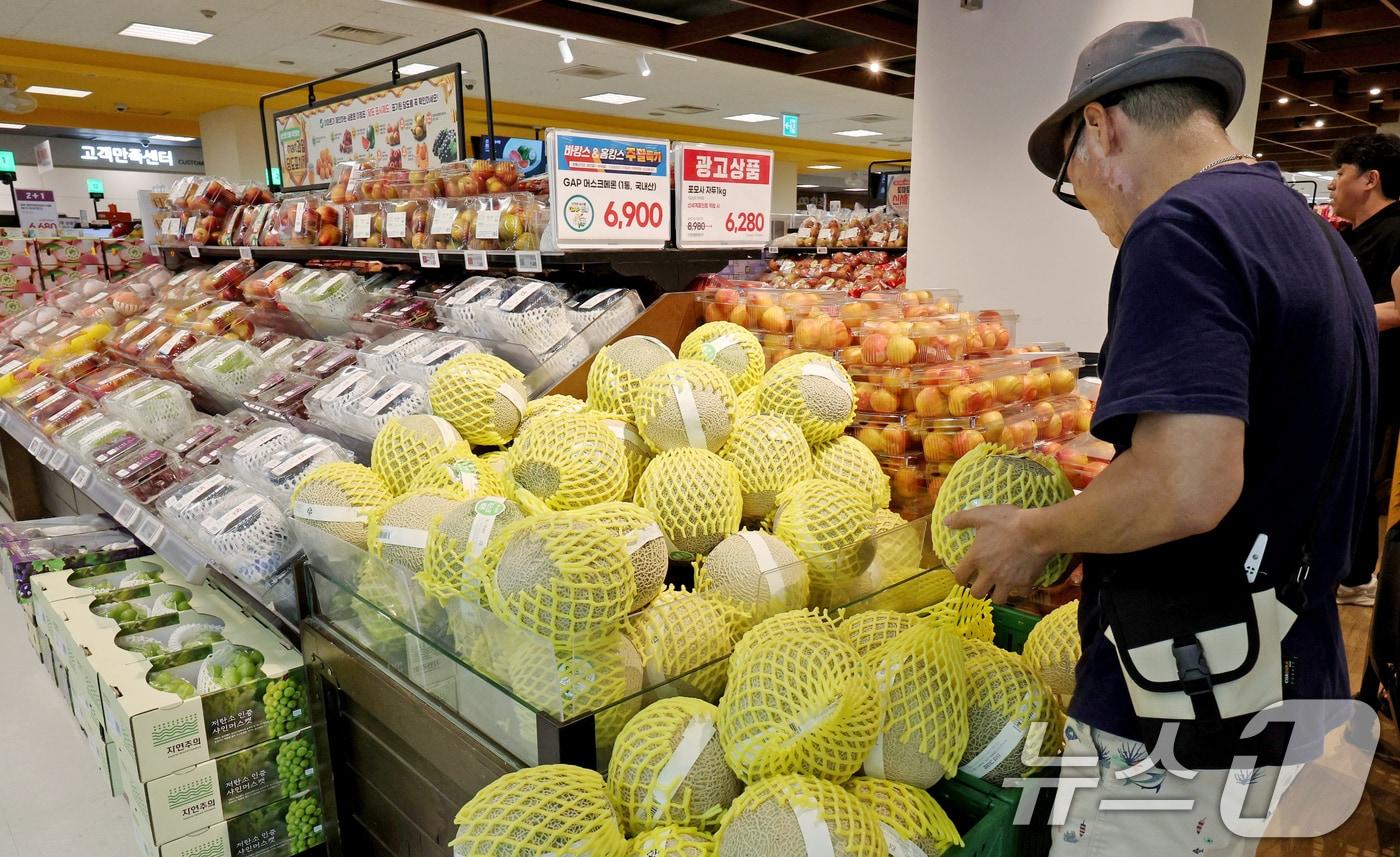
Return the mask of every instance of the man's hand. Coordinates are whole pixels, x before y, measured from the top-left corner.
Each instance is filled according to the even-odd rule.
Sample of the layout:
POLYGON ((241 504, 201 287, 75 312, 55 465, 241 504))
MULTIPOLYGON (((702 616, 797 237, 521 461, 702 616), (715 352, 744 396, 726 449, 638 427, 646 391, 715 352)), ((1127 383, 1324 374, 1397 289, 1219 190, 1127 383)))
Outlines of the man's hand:
POLYGON ((1042 553, 1033 545, 1026 523, 1030 512, 1011 505, 1000 505, 976 508, 952 514, 944 522, 952 529, 972 528, 977 532, 972 546, 954 571, 959 583, 971 586, 972 595, 979 598, 989 596, 997 603, 1005 603, 1011 596, 1028 593, 1053 554, 1042 553))

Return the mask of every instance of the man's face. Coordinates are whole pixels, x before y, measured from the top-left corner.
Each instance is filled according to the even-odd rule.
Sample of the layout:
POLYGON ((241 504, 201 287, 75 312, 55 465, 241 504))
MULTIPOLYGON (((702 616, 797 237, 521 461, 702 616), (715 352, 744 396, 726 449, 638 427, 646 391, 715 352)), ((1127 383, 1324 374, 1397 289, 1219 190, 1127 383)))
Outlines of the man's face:
POLYGON ((1375 183, 1375 171, 1362 173, 1355 164, 1343 164, 1337 171, 1329 186, 1332 196, 1332 206, 1336 216, 1348 220, 1355 220, 1375 183))
MULTIPOLYGON (((1077 143, 1071 152, 1070 146, 1074 136, 1074 126, 1070 127, 1064 141, 1067 160, 1066 174, 1076 197, 1095 219, 1099 227, 1115 248, 1121 245, 1125 230, 1118 227, 1111 205, 1113 183, 1111 177, 1113 170, 1105 155, 1092 126, 1083 128, 1077 143)), ((1078 122, 1082 124, 1086 121, 1081 117, 1078 122)))

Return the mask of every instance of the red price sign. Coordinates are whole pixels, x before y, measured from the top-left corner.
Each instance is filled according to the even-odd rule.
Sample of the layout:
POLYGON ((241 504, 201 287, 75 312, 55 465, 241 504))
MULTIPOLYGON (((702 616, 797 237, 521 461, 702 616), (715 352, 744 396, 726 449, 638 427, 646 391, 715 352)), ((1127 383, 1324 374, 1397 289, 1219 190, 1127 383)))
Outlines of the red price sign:
POLYGON ((767 213, 771 207, 773 156, 771 151, 714 147, 698 144, 678 144, 676 158, 679 169, 675 188, 678 217, 677 244, 681 247, 763 247, 769 240, 767 213))
POLYGON ((635 226, 645 228, 664 225, 664 211, 661 203, 636 203, 629 201, 619 204, 615 201, 609 201, 604 212, 604 224, 610 228, 631 228, 635 226))
POLYGON ((728 213, 725 219, 725 228, 728 233, 747 233, 764 232, 766 220, 765 213, 756 211, 748 212, 728 213))

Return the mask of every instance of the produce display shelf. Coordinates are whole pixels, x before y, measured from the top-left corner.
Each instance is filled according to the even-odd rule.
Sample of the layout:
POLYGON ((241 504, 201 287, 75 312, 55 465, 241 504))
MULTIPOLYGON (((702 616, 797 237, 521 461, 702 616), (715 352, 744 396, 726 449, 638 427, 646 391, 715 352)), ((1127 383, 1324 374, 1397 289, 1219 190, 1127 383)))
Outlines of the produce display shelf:
POLYGON ((774 245, 769 244, 763 250, 763 257, 768 258, 784 255, 827 255, 838 253, 882 252, 894 256, 903 256, 907 251, 907 247, 886 247, 870 246, 848 247, 805 247, 774 245))
MULTIPOLYGON (((167 262, 188 258, 227 259, 250 255, 255 261, 300 261, 320 259, 378 261, 411 264, 419 264, 420 250, 330 246, 302 247, 245 247, 197 246, 198 256, 194 256, 187 247, 165 247, 160 249, 167 262)), ((640 249, 588 250, 561 252, 536 252, 544 268, 581 265, 601 265, 621 261, 632 263, 645 262, 664 262, 682 259, 698 261, 713 260, 722 264, 734 258, 757 258, 759 249, 723 249, 685 250, 666 248, 662 249, 640 249)), ((519 261, 517 252, 483 252, 490 270, 517 269, 519 261)), ((455 250, 437 250, 437 255, 444 264, 464 265, 466 255, 473 251, 455 250)))

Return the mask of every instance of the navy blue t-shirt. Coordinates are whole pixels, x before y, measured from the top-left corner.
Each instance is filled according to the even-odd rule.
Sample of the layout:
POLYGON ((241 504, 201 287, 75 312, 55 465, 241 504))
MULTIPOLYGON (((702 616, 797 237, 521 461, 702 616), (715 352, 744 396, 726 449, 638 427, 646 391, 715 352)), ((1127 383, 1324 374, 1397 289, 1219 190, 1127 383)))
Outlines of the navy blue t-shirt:
POLYGON ((1142 739, 1115 653, 1103 634, 1097 597, 1106 572, 1169 574, 1173 568, 1241 569, 1256 533, 1270 535, 1265 563, 1294 564, 1320 491, 1326 494, 1307 587, 1309 604, 1284 641, 1287 698, 1345 698, 1351 694, 1332 586, 1346 574, 1370 461, 1371 426, 1375 419, 1377 336, 1371 297, 1361 272, 1339 236, 1324 231, 1299 194, 1287 187, 1274 163, 1220 167, 1177 184, 1137 218, 1123 241, 1110 284, 1108 336, 1102 348, 1102 388, 1092 431, 1122 452, 1130 447, 1137 414, 1220 414, 1246 423, 1244 483, 1240 499, 1215 531, 1129 555, 1087 557, 1079 618, 1083 647, 1070 714, 1093 726, 1136 741, 1142 739), (1346 450, 1335 478, 1323 486, 1323 475, 1350 390, 1351 372, 1359 373, 1353 417, 1341 428, 1346 450), (1342 269, 1327 240, 1340 250, 1342 269))

